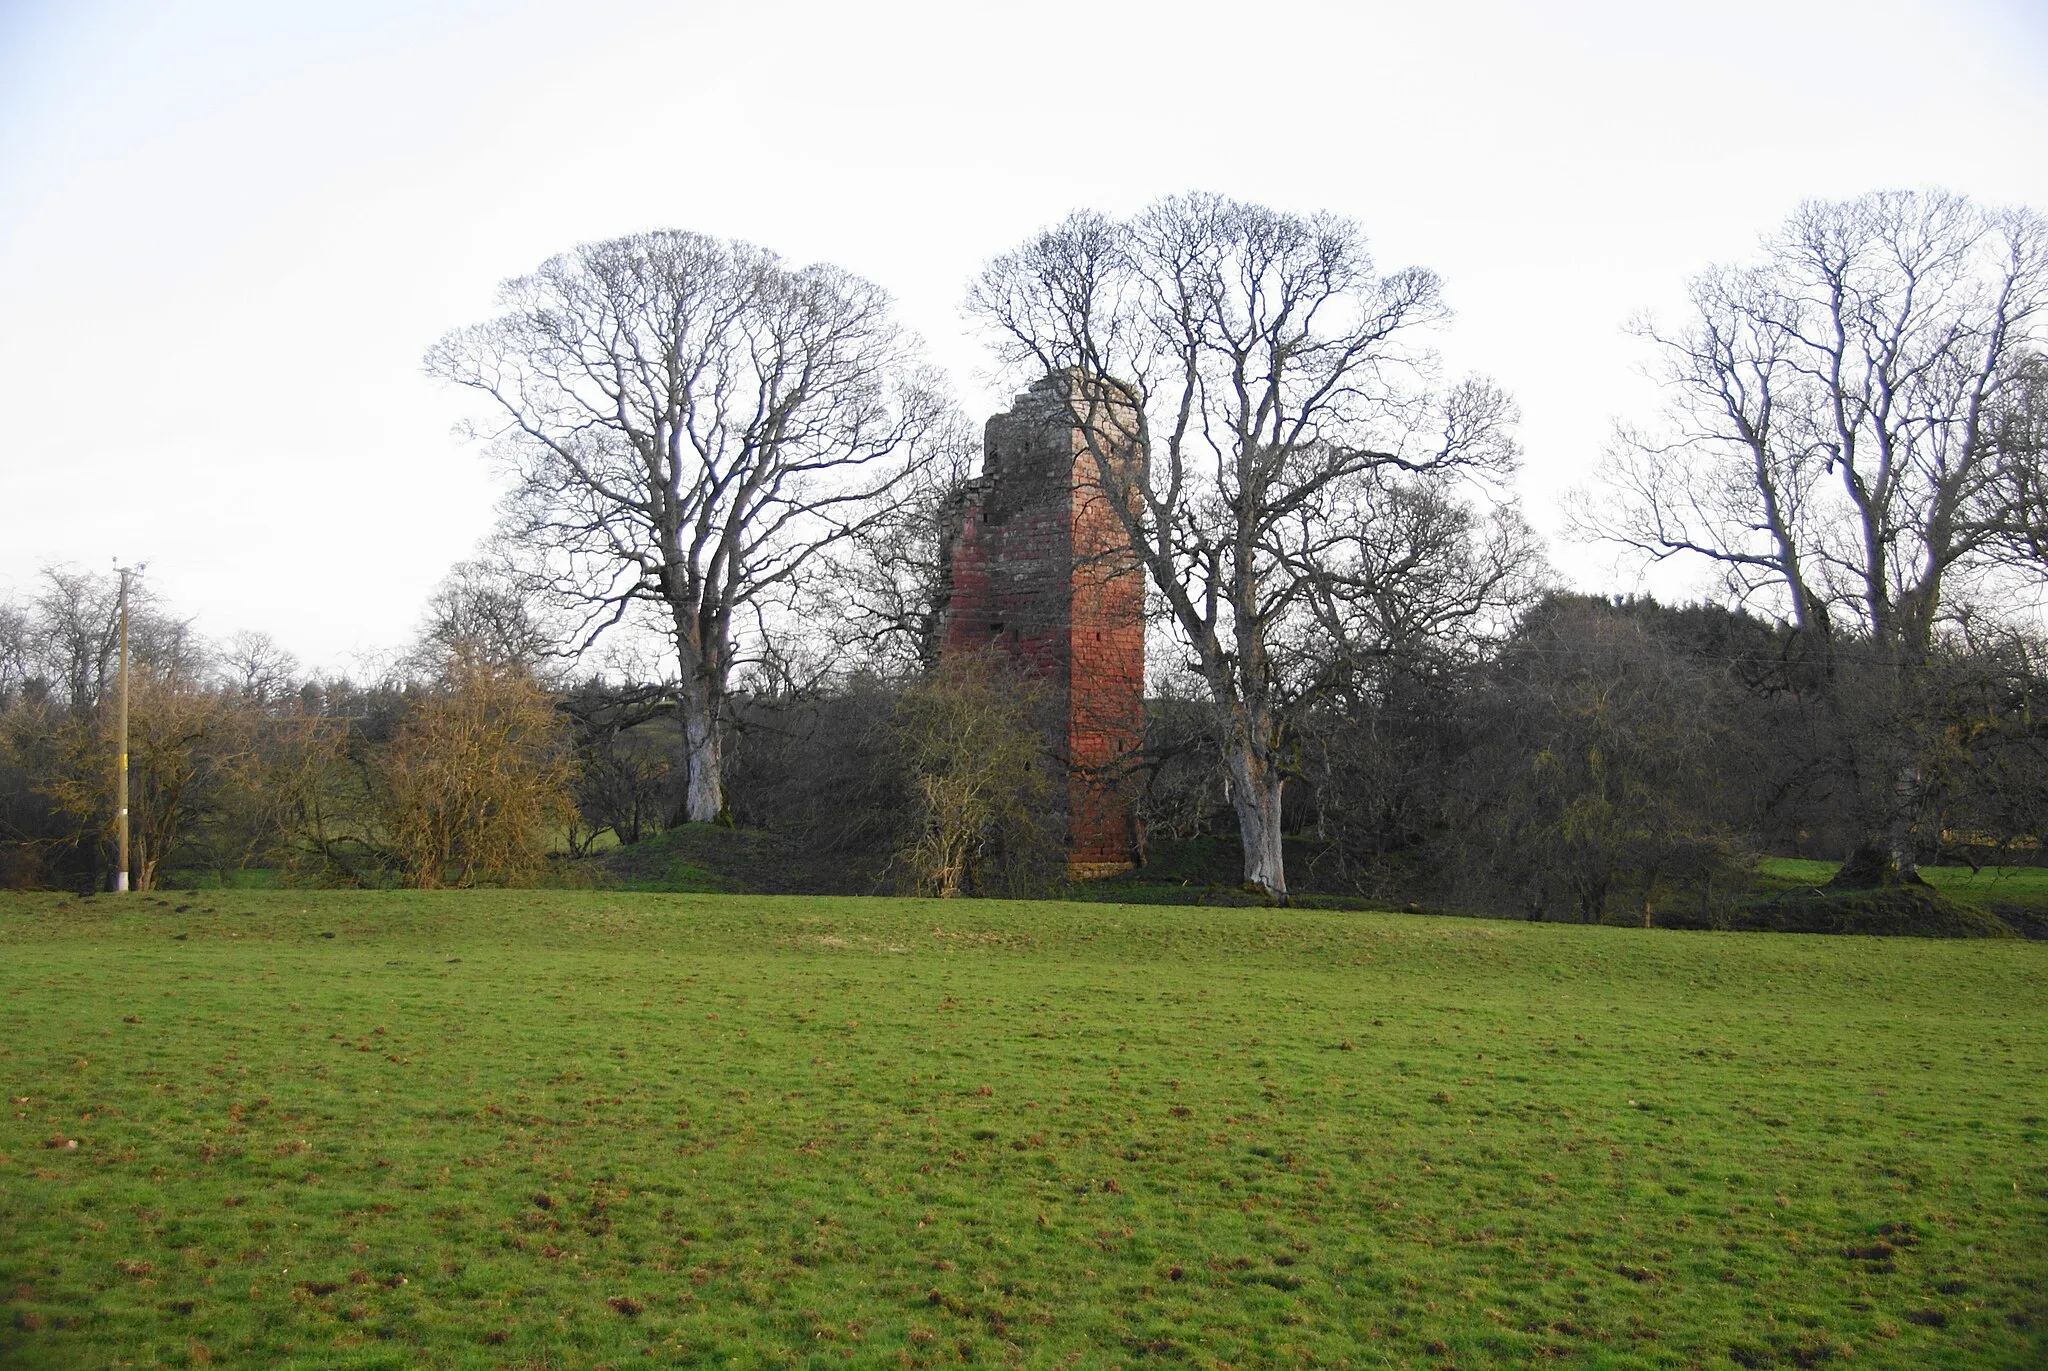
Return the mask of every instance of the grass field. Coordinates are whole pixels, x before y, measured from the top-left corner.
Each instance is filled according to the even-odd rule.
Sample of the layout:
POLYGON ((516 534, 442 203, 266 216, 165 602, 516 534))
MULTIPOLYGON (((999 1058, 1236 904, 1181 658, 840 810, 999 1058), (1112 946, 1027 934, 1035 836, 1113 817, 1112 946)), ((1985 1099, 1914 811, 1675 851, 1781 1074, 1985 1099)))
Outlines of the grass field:
MULTIPOLYGON (((1987 867, 1974 871, 1968 866, 1924 866, 1919 869, 1922 879, 1946 895, 1984 905, 2009 904, 2048 908, 2048 867, 1987 867)), ((1820 886, 1832 878, 1838 869, 1838 863, 1788 858, 1766 858, 1758 863, 1758 873, 1768 881, 1787 886, 1794 884, 1820 886)))
POLYGON ((1180 1365, 2037 1368, 2048 1355, 2048 945, 1687 933, 1287 910, 575 893, 213 892, 160 899, 0 896, 0 1349, 7 1367, 151 1366, 1180 1365))

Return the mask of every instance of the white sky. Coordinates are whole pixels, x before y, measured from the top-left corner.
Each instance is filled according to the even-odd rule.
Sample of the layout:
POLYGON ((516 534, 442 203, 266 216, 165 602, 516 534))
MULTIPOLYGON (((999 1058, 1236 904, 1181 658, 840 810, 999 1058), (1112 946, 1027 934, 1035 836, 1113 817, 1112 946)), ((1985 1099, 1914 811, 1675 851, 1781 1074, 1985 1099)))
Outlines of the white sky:
MULTIPOLYGON (((1129 211, 1165 192, 1198 188, 1361 220, 1385 269, 1416 262, 1441 271, 1459 316, 1444 345, 1454 365, 1495 375, 1523 404, 1527 512, 1550 533, 1556 492, 1583 478, 1615 417, 1654 406, 1623 322, 1641 308, 1672 309, 1688 273, 1743 251, 1803 199, 1936 184, 1988 201, 2048 206, 2048 0, 1530 0, 1354 0, 1350 3, 723 3, 203 0, 0 0, 0 590, 26 588, 42 563, 147 559, 153 584, 208 634, 264 628, 318 667, 403 641, 432 585, 491 525, 495 484, 482 457, 449 436, 465 400, 423 377, 419 355, 442 331, 488 315, 496 283, 580 241, 660 226, 747 237, 799 261, 831 259, 890 288, 978 418, 999 405, 958 305, 980 262, 1079 205, 1129 211)), ((1557 559, 1589 588, 1636 588, 1603 551, 1556 547, 1557 559)))

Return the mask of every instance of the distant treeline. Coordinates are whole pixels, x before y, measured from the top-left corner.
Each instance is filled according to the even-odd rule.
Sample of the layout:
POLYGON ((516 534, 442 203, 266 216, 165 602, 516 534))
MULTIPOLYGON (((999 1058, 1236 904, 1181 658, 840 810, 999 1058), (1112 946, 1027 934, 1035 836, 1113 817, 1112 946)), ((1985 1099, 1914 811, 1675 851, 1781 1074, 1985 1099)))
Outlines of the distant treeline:
MULTIPOLYGON (((2033 863, 2048 807, 2048 729, 2035 713, 2044 682, 2040 645, 2008 629, 1982 642, 1955 635, 1913 718, 1885 714, 1894 697, 1850 642, 1813 657, 1795 632, 1725 608, 1541 594, 1494 634, 1439 635, 1358 670, 1291 738, 1284 821, 1298 852, 1295 888, 1448 904, 1527 917, 1603 920, 1695 899, 1707 915, 1737 893, 1757 853, 1842 858, 1856 846, 1867 805, 1872 734, 1910 732, 1927 819, 1917 833, 1923 860, 2033 863)), ((597 849, 643 841, 684 820, 688 795, 672 690, 659 683, 576 682, 553 676, 518 594, 471 567, 443 586, 414 648, 371 683, 306 679, 288 655, 259 634, 206 644, 162 605, 139 595, 132 614, 131 787, 135 884, 239 879, 246 871, 308 884, 516 884, 570 878, 597 849)), ((845 889, 1022 894, 1054 890, 1062 879, 1059 800, 1031 689, 986 662, 890 673, 868 663, 794 684, 787 674, 736 693, 724 749, 729 823, 778 833, 819 859, 838 859, 845 889)), ((0 879, 12 886, 105 887, 112 867, 113 715, 118 617, 113 579, 53 568, 21 602, 0 606, 0 879)), ((1146 745, 1125 779, 1137 797, 1136 856, 1237 834, 1221 771, 1218 711, 1164 672, 1149 703, 1146 745)))
MULTIPOLYGON (((1693 901, 1709 921, 1742 891, 1760 854, 1842 860, 1857 849, 1873 786, 1892 784, 1889 770, 1871 764, 1910 734, 1925 818, 1914 834, 1924 863, 2033 864, 2048 808, 2048 733, 2035 708, 2047 686, 2040 643, 2007 631, 1986 641, 1951 640, 1912 716, 1894 714, 1895 694, 1856 643, 1836 641, 1822 658, 1792 630, 1725 608, 1549 593, 1528 603, 1499 637, 1447 636, 1386 654, 1310 715, 1291 739, 1284 809, 1294 890, 1436 903, 1523 917, 1607 921, 1693 901)), ((741 823, 802 834, 816 847, 861 852, 892 832, 888 806, 915 780, 886 764, 890 720, 901 708, 888 684, 873 679, 807 694, 747 697, 729 779, 732 812, 741 823)), ((1139 859, 1204 838, 1238 839, 1219 756, 1225 719, 1192 688, 1150 698, 1145 751, 1133 764, 1139 859)))
MULTIPOLYGON (((561 714, 532 669, 532 644, 474 629, 459 617, 492 615, 498 607, 458 573, 436 597, 428 628, 412 651, 371 683, 308 679, 288 652, 260 633, 209 644, 140 588, 129 614, 131 873, 136 889, 149 889, 171 877, 228 880, 253 869, 320 883, 530 881, 544 868, 555 834, 576 831, 570 780, 577 773, 561 714)), ((120 611, 114 578, 52 567, 23 603, 0 603, 0 885, 105 888, 113 866, 120 611)))

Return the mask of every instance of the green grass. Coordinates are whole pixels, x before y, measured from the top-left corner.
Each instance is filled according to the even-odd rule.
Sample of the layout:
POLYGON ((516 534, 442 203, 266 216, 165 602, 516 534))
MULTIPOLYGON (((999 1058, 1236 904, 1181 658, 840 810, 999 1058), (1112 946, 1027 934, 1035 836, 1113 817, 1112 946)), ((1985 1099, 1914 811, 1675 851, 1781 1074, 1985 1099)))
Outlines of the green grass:
MULTIPOLYGON (((1976 871, 1966 866, 1922 866, 1919 873, 1927 883, 1948 896, 1984 906, 2007 904, 2048 910, 2048 867, 1986 867, 1976 871)), ((1834 876, 1839 863, 1791 858, 1767 858, 1758 862, 1758 874, 1781 888, 1796 885, 1821 886, 1834 876)))
POLYGON ((180 869, 160 874, 159 882, 165 889, 186 891, 199 890, 216 891, 225 889, 246 890, 280 889, 291 885, 287 872, 276 867, 247 867, 225 872, 210 869, 194 868, 180 869))
POLYGON ((0 1257, 0 1365, 289 1367, 791 1365, 1678 1367, 2039 1367, 2048 1359, 2048 945, 1687 933, 1308 911, 539 892, 225 892, 162 900, 0 895, 0 1257))
POLYGON ((863 877, 849 858, 816 854, 786 835, 698 822, 673 828, 600 854, 584 879, 607 888, 645 892, 708 894, 766 893, 807 895, 852 892, 867 893, 873 878, 863 877))

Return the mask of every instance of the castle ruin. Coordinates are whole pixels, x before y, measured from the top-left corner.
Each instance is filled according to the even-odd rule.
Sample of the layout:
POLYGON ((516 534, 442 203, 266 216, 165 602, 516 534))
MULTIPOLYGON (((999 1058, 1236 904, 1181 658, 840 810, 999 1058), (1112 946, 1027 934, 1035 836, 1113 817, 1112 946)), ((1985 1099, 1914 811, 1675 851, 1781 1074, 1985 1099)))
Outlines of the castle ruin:
POLYGON ((1039 381, 986 424, 983 471, 960 494, 949 552, 950 591, 943 631, 943 652, 994 652, 1008 659, 1023 677, 1051 693, 1055 710, 1053 754, 1066 768, 1069 877, 1087 880, 1131 870, 1136 841, 1128 772, 1143 738, 1145 578, 1121 521, 1105 493, 1086 432, 1093 429, 1112 463, 1128 471, 1137 459, 1137 415, 1121 388, 1057 372, 1039 381))

